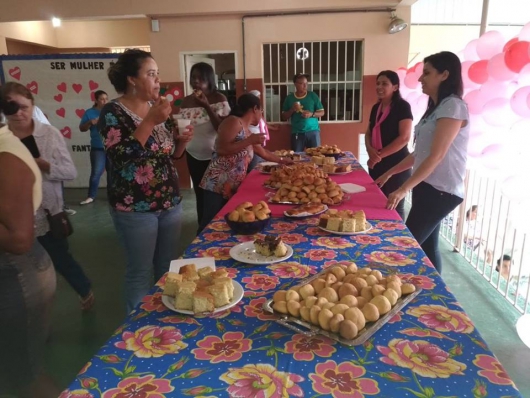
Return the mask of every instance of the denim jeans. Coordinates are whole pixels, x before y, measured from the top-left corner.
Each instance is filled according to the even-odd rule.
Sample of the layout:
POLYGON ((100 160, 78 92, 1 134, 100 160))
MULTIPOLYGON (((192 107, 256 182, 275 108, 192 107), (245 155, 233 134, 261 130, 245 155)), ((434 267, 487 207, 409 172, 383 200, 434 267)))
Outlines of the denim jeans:
POLYGON ((109 185, 109 166, 106 154, 103 148, 93 148, 90 152, 91 173, 90 175, 89 184, 88 197, 93 199, 96 197, 99 183, 104 171, 107 170, 107 185, 109 185))
POLYGON ((126 255, 125 294, 128 313, 132 311, 152 287, 154 283, 153 278, 157 281, 169 270, 170 262, 175 259, 177 246, 180 239, 182 220, 182 205, 180 204, 171 209, 153 212, 124 212, 110 209, 110 213, 114 223, 117 233, 126 255))
POLYGON ((320 146, 321 142, 320 137, 320 131, 309 131, 311 132, 299 133, 291 133, 291 149, 295 152, 303 152, 305 148, 312 148, 320 146))
POLYGON ((406 223, 406 225, 436 269, 441 275, 442 267, 442 263, 438 245, 438 240, 441 221, 462 202, 463 198, 435 189, 432 185, 422 182, 413 189, 412 196, 412 205, 406 223))
POLYGON ((52 260, 55 270, 65 279, 81 298, 87 297, 91 289, 91 282, 86 275, 78 262, 73 257, 69 250, 69 246, 67 238, 54 238, 50 231, 44 235, 37 238, 39 242, 44 248, 52 260))
POLYGON ((204 201, 203 218, 201 221, 199 228, 199 234, 206 227, 226 204, 229 201, 222 196, 222 195, 208 190, 204 190, 204 201))

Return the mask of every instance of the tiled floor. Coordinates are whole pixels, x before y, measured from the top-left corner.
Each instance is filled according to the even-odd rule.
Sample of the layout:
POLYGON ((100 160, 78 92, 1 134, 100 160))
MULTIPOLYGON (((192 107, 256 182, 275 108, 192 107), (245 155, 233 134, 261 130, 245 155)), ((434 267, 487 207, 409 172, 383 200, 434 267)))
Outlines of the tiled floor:
MULTIPOLYGON (((96 307, 92 313, 82 315, 78 299, 70 287, 59 276, 51 338, 47 348, 46 359, 47 369, 61 387, 66 387, 80 369, 96 352, 122 322, 125 315, 122 284, 124 271, 124 258, 118 243, 102 192, 102 198, 87 206, 76 205, 84 198, 85 190, 66 190, 67 203, 78 212, 72 219, 76 231, 70 239, 72 252, 92 280, 96 297, 96 307)), ((530 349, 523 345, 516 333, 514 326, 519 314, 495 292, 465 261, 458 253, 453 253, 448 245, 443 241, 442 248, 444 263, 443 277, 479 330, 491 349, 503 364, 525 398, 530 396, 530 380, 528 373, 530 362, 530 349)), ((192 191, 185 191, 183 232, 179 247, 183 250, 193 239, 196 229, 194 197, 192 191)))

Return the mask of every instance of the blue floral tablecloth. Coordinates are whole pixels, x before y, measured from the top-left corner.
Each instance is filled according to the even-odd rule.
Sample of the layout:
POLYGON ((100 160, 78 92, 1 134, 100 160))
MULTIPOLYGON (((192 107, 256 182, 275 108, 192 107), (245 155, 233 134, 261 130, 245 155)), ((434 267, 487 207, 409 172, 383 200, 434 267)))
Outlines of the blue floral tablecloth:
POLYGON ((293 257, 283 263, 255 266, 236 262, 229 257, 230 247, 254 237, 233 236, 225 222, 217 218, 188 248, 184 257, 215 256, 217 268, 224 267, 245 289, 244 299, 232 309, 204 318, 185 316, 167 310, 161 301, 161 281, 79 374, 61 397, 147 398, 164 397, 317 397, 321 396, 346 397, 520 397, 519 393, 501 365, 488 348, 475 327, 423 253, 402 222, 370 220, 374 227, 368 234, 349 236, 334 236, 317 229, 316 218, 295 221, 275 217, 264 233, 278 234, 295 249, 293 257), (421 294, 362 346, 347 347, 321 336, 309 338, 292 332, 275 323, 273 316, 262 312, 262 305, 276 290, 285 288, 332 265, 351 262, 381 270, 385 274, 399 274, 402 278, 423 288, 421 294))

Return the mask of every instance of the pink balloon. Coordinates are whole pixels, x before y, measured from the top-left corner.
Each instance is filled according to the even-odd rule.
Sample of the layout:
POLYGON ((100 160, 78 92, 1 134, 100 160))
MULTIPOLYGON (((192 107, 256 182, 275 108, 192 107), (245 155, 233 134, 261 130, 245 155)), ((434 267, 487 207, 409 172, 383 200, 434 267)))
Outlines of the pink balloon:
POLYGON ((470 130, 470 136, 479 136, 487 134, 490 135, 495 133, 496 128, 486 123, 481 115, 470 114, 469 120, 470 130))
POLYGON ((504 46, 501 52, 506 52, 508 48, 519 40, 518 37, 517 37, 510 39, 504 46))
POLYGON ((483 108, 485 104, 485 102, 482 97, 479 90, 472 90, 464 97, 464 101, 466 102, 468 106, 468 110, 470 114, 474 114, 478 115, 482 113, 483 108))
POLYGON ((507 83, 498 81, 496 80, 490 79, 480 87, 479 92, 480 90, 481 97, 484 103, 489 101, 495 98, 505 98, 507 93, 508 85, 507 83))
POLYGON ((504 38, 500 32, 496 31, 490 31, 483 34, 478 40, 476 51, 480 59, 489 59, 498 53, 502 52, 504 42, 504 38))
POLYGON ((488 60, 480 60, 471 64, 468 70, 468 75, 469 79, 475 83, 479 84, 483 84, 487 81, 489 77, 488 70, 488 60))
POLYGON ((526 86, 530 85, 530 64, 528 64, 523 67, 519 73, 518 80, 517 78, 517 83, 521 86, 526 86))
POLYGON ((489 60, 487 68, 490 77, 496 80, 503 81, 508 81, 514 78, 515 73, 508 68, 505 62, 505 53, 499 53, 489 60))
POLYGON ((509 47, 504 54, 504 60, 507 67, 511 72, 519 73, 524 66, 530 63, 530 41, 518 41, 509 47))
POLYGON ((482 155, 483 150, 489 145, 489 143, 486 136, 482 134, 478 134, 480 135, 470 136, 468 144, 468 155, 469 155, 475 158, 480 158, 482 155))
POLYGON ((466 46, 464 50, 464 55, 466 60, 473 61, 478 61, 480 58, 477 53, 477 51, 478 39, 474 39, 469 42, 466 46))
POLYGON ((395 72, 397 73, 400 80, 400 83, 403 84, 406 76, 407 70, 404 68, 400 68, 395 72))
POLYGON ((497 98, 487 102, 484 106, 482 115, 485 121, 489 124, 493 126, 499 127, 503 127, 514 123, 520 118, 514 114, 510 106, 510 100, 503 98, 497 98))
POLYGON ((483 149, 481 157, 482 162, 484 166, 488 168, 493 170, 501 168, 506 158, 506 154, 503 145, 497 143, 488 146, 483 149))
POLYGON ((530 22, 526 24, 525 24, 521 30, 518 36, 519 40, 524 41, 530 41, 530 22))
POLYGON ((525 118, 530 118, 530 107, 528 103, 527 104, 530 93, 530 86, 526 86, 518 89, 512 96, 510 100, 510 104, 513 111, 518 115, 525 118))
POLYGON ((418 62, 414 67, 414 74, 418 80, 423 73, 424 62, 418 62))
POLYGON ((475 62, 471 61, 465 61, 461 63, 462 67, 462 77, 464 85, 464 88, 468 89, 476 88, 480 85, 472 81, 469 77, 468 73, 470 66, 475 62))
POLYGON ((406 76, 404 80, 404 82, 405 86, 411 89, 415 89, 418 87, 419 83, 419 82, 414 72, 409 71, 406 76))

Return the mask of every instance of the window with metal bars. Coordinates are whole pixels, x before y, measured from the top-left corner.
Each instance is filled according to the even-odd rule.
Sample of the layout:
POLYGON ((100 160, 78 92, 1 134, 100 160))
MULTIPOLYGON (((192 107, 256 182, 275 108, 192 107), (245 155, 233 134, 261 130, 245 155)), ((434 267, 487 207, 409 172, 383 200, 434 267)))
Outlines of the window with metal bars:
POLYGON ((295 74, 304 73, 309 75, 308 84, 308 90, 313 91, 319 96, 326 112, 320 121, 331 122, 360 121, 361 115, 363 48, 363 40, 275 43, 268 43, 263 45, 263 67, 265 91, 264 95, 266 120, 270 122, 280 122, 281 112, 283 103, 288 94, 295 91, 292 79, 295 74))

